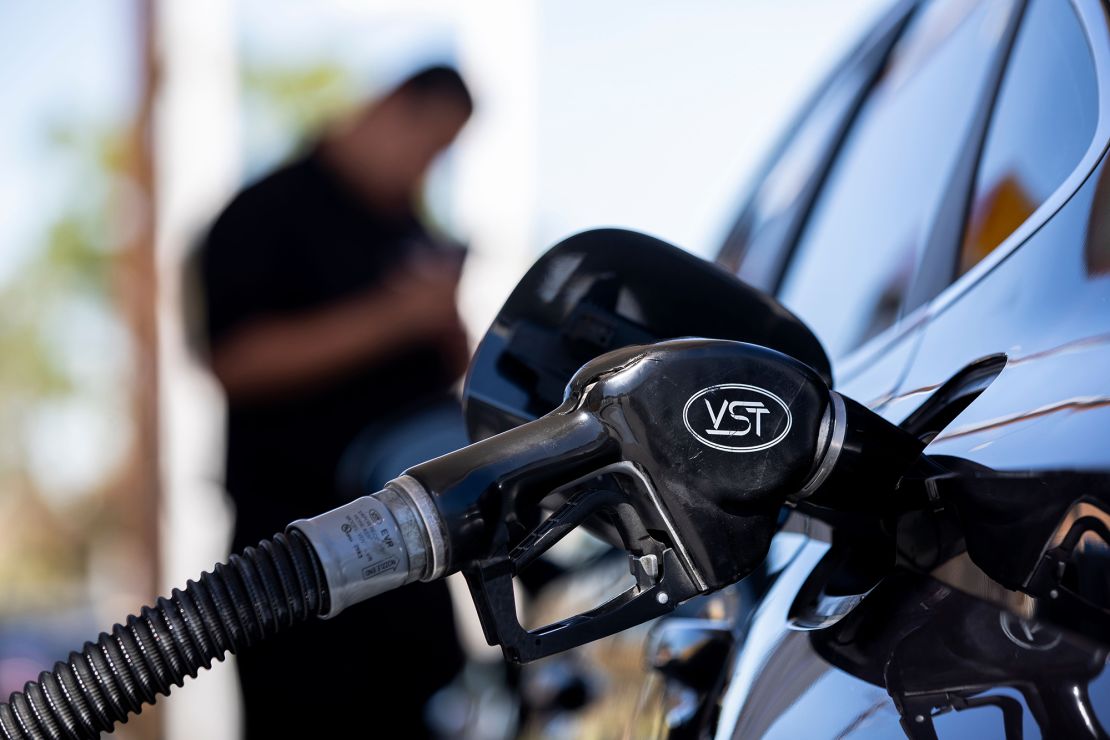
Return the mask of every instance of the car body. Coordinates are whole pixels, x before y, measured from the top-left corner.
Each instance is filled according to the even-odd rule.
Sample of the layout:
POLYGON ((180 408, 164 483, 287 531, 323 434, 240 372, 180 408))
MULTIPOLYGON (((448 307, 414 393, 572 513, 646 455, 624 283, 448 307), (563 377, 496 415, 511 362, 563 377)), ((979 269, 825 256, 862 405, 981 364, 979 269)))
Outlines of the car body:
POLYGON ((938 486, 947 508, 899 521, 894 562, 873 551, 874 524, 829 524, 795 512, 777 537, 766 572, 737 586, 733 597, 707 596, 657 624, 646 657, 656 670, 641 693, 636 726, 670 737, 1105 737, 1110 723, 1108 556, 1110 529, 1110 179, 1105 154, 1110 135, 1110 31, 1106 4, 1093 0, 986 2, 896 2, 812 98, 766 165, 720 253, 719 261, 752 285, 774 294, 814 330, 832 359, 835 388, 930 442, 925 453, 950 461, 954 472, 938 486), (963 530, 952 524, 953 509, 975 525, 963 530))

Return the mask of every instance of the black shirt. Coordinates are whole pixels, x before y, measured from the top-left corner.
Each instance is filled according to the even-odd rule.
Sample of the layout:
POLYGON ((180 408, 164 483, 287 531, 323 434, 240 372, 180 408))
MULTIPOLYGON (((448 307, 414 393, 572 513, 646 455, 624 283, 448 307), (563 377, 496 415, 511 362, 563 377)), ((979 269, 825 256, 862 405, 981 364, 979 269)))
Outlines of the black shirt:
MULTIPOLYGON (((208 340, 213 345, 250 320, 307 312, 372 289, 419 245, 429 243, 428 235, 413 214, 388 215, 371 210, 313 154, 283 168, 243 191, 217 219, 202 250, 200 266, 204 286, 208 340)), ((298 392, 228 406, 227 487, 237 506, 236 547, 252 544, 281 530, 291 520, 325 511, 340 502, 334 498, 336 466, 355 434, 370 423, 394 416, 434 395, 444 393, 454 378, 438 347, 415 345, 298 392)))
MULTIPOLYGON (((306 623, 238 655, 247 738, 298 737, 342 737, 366 731, 365 716, 384 716, 403 737, 425 737, 424 710, 428 698, 454 676, 464 661, 454 628, 451 600, 444 582, 410 585, 350 608, 331 621, 306 623)), ((413 215, 388 216, 366 207, 313 155, 285 167, 242 192, 217 219, 200 253, 199 268, 204 291, 208 340, 214 345, 250 320, 307 312, 372 289, 429 237, 413 215)), ((238 551, 280 531, 291 521, 323 512, 341 503, 336 492, 336 468, 342 454, 359 431, 446 391, 453 380, 450 367, 437 347, 413 345, 302 391, 251 402, 229 403, 227 429, 227 487, 237 507, 234 549, 238 551)))

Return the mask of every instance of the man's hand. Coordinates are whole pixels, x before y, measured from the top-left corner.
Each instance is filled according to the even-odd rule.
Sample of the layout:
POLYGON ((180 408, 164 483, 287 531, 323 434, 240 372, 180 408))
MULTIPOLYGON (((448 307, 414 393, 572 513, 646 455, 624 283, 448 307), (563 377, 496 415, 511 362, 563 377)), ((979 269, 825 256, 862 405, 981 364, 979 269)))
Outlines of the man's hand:
POLYGON ((456 304, 456 292, 461 270, 456 261, 429 257, 421 257, 410 261, 387 279, 384 285, 371 291, 365 296, 374 313, 376 304, 378 300, 392 300, 396 319, 414 339, 422 339, 452 329, 459 322, 456 304))
POLYGON ((430 343, 439 347, 455 378, 465 372, 469 359, 468 338, 457 309, 457 289, 461 271, 461 262, 455 257, 423 256, 411 261, 387 281, 382 293, 395 299, 399 327, 404 327, 407 336, 398 337, 398 343, 430 343))
POLYGON ((382 283, 362 295, 303 314, 261 319, 233 332, 213 348, 212 369, 232 400, 270 395, 324 381, 345 370, 385 356, 407 346, 432 343, 440 346, 454 369, 460 372, 465 368, 467 356, 466 336, 458 315, 455 299, 461 266, 458 259, 424 256, 407 262, 382 283))

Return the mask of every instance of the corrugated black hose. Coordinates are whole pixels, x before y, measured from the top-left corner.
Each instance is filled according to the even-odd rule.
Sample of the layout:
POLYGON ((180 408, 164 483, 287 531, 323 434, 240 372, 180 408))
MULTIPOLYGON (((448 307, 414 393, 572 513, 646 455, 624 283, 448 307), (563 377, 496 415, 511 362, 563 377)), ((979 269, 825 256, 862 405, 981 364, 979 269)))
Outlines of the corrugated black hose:
POLYGON ((232 557, 181 590, 132 616, 77 652, 11 696, 7 704, 0 704, 0 737, 9 740, 36 738, 94 739, 165 694, 212 663, 283 630, 329 611, 328 587, 317 555, 303 535, 293 529, 232 557))

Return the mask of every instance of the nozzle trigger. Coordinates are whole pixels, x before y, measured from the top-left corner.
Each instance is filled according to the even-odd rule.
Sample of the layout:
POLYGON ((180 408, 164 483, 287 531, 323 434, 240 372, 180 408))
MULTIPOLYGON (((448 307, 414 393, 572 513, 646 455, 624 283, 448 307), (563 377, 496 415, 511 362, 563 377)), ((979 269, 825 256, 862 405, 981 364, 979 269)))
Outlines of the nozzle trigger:
POLYGON ((519 663, 529 662, 613 634, 671 611, 680 603, 699 592, 674 550, 651 536, 626 494, 615 490, 590 488, 575 493, 509 552, 504 547, 493 557, 464 572, 489 644, 501 646, 507 658, 519 663), (631 569, 637 584, 596 608, 534 630, 526 630, 517 619, 512 578, 573 530, 595 515, 603 517, 619 534, 624 549, 629 553, 631 569))

